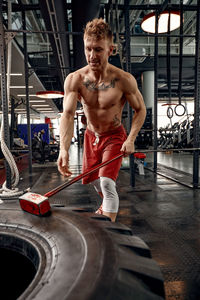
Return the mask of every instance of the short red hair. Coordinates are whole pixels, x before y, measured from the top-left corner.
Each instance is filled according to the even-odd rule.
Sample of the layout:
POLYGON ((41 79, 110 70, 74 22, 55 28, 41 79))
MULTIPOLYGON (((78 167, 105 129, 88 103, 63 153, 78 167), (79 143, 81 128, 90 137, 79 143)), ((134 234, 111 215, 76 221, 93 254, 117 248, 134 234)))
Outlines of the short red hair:
POLYGON ((112 44, 113 42, 113 35, 111 30, 109 24, 105 22, 102 18, 96 18, 86 24, 86 26, 84 30, 84 39, 87 37, 94 37, 98 40, 103 39, 108 39, 112 44))

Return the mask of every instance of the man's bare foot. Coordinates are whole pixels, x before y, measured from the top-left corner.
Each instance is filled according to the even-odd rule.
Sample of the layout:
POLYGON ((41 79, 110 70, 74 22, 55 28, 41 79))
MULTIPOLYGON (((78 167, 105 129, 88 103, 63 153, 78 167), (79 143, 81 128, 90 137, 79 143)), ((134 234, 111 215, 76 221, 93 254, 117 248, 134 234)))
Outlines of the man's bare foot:
POLYGON ((112 222, 115 222, 117 214, 117 213, 104 212, 102 206, 102 205, 94 212, 97 214, 106 216, 110 218, 112 222))
POLYGON ((109 217, 113 223, 114 222, 115 222, 117 215, 117 213, 105 212, 103 210, 103 215, 109 217))
POLYGON ((102 204, 95 212, 96 214, 103 215, 103 213, 102 204))

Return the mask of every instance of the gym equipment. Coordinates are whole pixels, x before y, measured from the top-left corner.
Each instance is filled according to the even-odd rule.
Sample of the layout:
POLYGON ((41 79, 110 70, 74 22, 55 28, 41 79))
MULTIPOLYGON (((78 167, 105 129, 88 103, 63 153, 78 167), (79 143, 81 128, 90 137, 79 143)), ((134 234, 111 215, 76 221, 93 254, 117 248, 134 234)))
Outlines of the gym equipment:
MULTIPOLYGON (((166 127, 160 127, 159 130, 158 148, 186 148, 193 147, 193 114, 188 114, 187 110, 186 109, 187 114, 185 117, 181 118, 181 120, 175 123, 174 123, 171 127, 169 123, 166 127)), ((141 149, 141 147, 136 147, 141 149)))
POLYGON ((152 146, 152 130, 153 132, 152 125, 152 108, 147 108, 147 112, 145 120, 143 125, 139 132, 137 138, 136 136, 135 146, 138 148, 142 149, 146 149, 151 146, 152 146))
POLYGON ((32 151, 33 157, 35 161, 41 163, 45 163, 46 160, 52 161, 56 161, 58 157, 59 150, 58 149, 58 144, 49 144, 45 141, 43 140, 43 136, 42 138, 44 132, 42 130, 38 132, 35 132, 32 141, 32 151))
POLYGON ((19 197, 20 205, 23 210, 36 215, 41 216, 47 214, 50 210, 50 205, 48 199, 48 197, 38 194, 30 192, 29 192, 19 197))
POLYGON ((185 114, 186 110, 185 106, 181 103, 182 91, 182 74, 183 56, 183 0, 181 0, 180 3, 180 29, 179 46, 179 83, 178 88, 179 100, 179 104, 175 106, 174 111, 177 116, 182 116, 185 114))
POLYGON ((123 156, 125 154, 121 153, 116 156, 115 157, 100 164, 81 174, 77 176, 71 180, 64 183, 43 195, 43 196, 39 194, 30 192, 26 193, 20 197, 19 198, 20 205, 23 210, 36 215, 41 216, 45 215, 49 212, 51 207, 49 203, 48 198, 54 195, 63 189, 71 185, 86 176, 93 173, 104 166, 123 156))
POLYGON ((134 162, 136 165, 138 169, 139 173, 139 175, 145 175, 144 170, 144 160, 146 157, 147 156, 143 153, 139 152, 139 153, 137 152, 135 153, 134 154, 134 158, 135 156, 134 162))
POLYGON ((135 153, 144 153, 159 152, 164 152, 169 151, 173 152, 188 151, 200 151, 200 148, 167 148, 165 149, 145 149, 141 151, 139 150, 137 151, 136 149, 135 153))
POLYGON ((169 100, 168 104, 169 104, 167 111, 167 116, 170 120, 170 124, 172 125, 172 121, 171 120, 173 116, 173 109, 171 107, 171 54, 170 49, 171 45, 170 36, 170 30, 171 14, 169 14, 168 24, 168 28, 167 45, 167 67, 168 65, 167 72, 167 83, 169 94, 169 100))
POLYGON ((132 300, 134 295, 135 299, 155 299, 164 300, 164 281, 158 264, 152 258, 151 251, 145 242, 134 234, 130 228, 120 223, 111 222, 108 217, 92 213, 91 207, 70 209, 66 207, 60 208, 55 207, 54 212, 50 217, 38 221, 34 215, 29 215, 25 217, 23 212, 15 205, 10 208, 6 206, 0 208, 1 221, 0 226, 0 250, 9 251, 10 256, 1 253, 1 294, 7 296, 6 299, 67 300, 109 299, 113 300, 118 299, 119 291, 123 295, 123 299, 132 300), (34 274, 30 277, 30 271, 28 264, 16 258, 16 254, 21 255, 32 264, 34 274), (19 277, 19 268, 21 272, 19 277))

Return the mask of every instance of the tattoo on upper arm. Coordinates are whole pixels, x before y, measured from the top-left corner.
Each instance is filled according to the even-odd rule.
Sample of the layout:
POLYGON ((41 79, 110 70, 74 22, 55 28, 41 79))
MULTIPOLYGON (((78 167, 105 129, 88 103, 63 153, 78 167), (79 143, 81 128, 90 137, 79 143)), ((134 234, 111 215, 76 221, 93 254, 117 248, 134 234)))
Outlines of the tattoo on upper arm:
POLYGON ((117 115, 117 113, 114 117, 113 121, 113 125, 116 126, 120 125, 120 120, 117 115))
POLYGON ((89 79, 84 82, 83 83, 86 88, 91 91, 98 91, 100 90, 105 91, 109 89, 110 88, 114 88, 115 86, 115 82, 119 80, 120 79, 115 78, 117 79, 112 79, 110 83, 107 85, 104 83, 103 83, 99 85, 96 83, 89 80, 89 79))

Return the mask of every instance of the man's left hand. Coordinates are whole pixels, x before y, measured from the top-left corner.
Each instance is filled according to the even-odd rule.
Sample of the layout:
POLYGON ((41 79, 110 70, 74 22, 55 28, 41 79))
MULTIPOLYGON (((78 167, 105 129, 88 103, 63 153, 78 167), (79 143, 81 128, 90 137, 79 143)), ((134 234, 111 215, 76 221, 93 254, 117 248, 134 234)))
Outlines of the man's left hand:
POLYGON ((126 140, 123 144, 120 151, 124 152, 124 155, 125 157, 130 155, 130 154, 135 152, 135 149, 134 142, 129 142, 131 141, 126 140))

